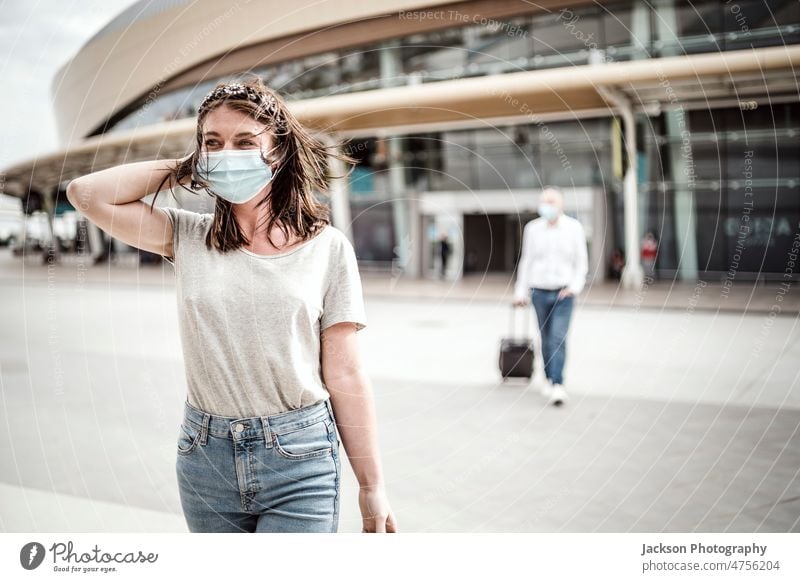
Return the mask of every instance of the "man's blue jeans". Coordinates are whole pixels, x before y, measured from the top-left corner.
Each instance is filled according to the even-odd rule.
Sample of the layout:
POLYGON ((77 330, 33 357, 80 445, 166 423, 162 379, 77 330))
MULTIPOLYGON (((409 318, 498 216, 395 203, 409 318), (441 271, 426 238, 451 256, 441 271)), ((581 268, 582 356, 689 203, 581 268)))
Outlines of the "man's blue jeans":
POLYGON ((558 300, 559 290, 552 290, 533 288, 531 292, 531 302, 536 313, 541 337, 545 374, 552 384, 563 384, 563 371, 566 355, 566 340, 574 302, 573 295, 558 300))

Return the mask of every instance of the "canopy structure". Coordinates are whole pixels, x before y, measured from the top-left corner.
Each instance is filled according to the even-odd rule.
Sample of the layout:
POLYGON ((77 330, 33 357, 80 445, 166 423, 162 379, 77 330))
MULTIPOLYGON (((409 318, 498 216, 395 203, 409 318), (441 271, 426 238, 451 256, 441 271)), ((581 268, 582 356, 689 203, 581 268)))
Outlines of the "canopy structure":
MULTIPOLYGON (((779 47, 621 62, 607 62, 550 70, 539 70, 451 80, 344 94, 289 103, 290 107, 302 123, 317 131, 347 136, 399 134, 475 123, 479 120, 497 122, 536 122, 540 117, 569 119, 589 110, 607 110, 610 116, 615 106, 604 97, 608 90, 625 96, 634 108, 647 111, 661 107, 724 100, 743 101, 752 96, 798 99, 800 94, 795 68, 800 64, 800 46, 779 47)), ((71 179, 118 164, 157 158, 180 157, 192 150, 196 128, 195 119, 189 118, 134 130, 114 132, 86 139, 74 146, 4 168, 0 180, 6 194, 23 198, 31 189, 49 195, 71 179)))
MULTIPOLYGON (((556 119, 571 119, 588 115, 618 115, 624 120, 628 163, 624 181, 625 250, 628 256, 639 256, 638 195, 635 174, 637 149, 634 112, 656 114, 663 108, 708 107, 711 103, 747 107, 758 101, 797 100, 800 93, 794 67, 800 65, 800 45, 609 63, 600 52, 593 54, 592 64, 566 68, 499 74, 378 89, 293 102, 288 105, 303 125, 327 138, 333 135, 345 137, 395 135, 473 126, 479 123, 536 123, 556 119)), ((84 140, 74 146, 7 168, 0 179, 6 193, 24 198, 34 191, 44 197, 44 207, 52 213, 59 190, 73 178, 116 165, 150 159, 183 157, 195 147, 196 119, 189 118, 127 131, 113 132, 84 140)), ((631 261, 632 268, 622 274, 624 284, 635 289, 642 281, 641 265, 631 261)), ((339 195, 338 208, 346 208, 346 192, 339 195)), ((685 276, 690 279, 695 269, 690 265, 685 276)))

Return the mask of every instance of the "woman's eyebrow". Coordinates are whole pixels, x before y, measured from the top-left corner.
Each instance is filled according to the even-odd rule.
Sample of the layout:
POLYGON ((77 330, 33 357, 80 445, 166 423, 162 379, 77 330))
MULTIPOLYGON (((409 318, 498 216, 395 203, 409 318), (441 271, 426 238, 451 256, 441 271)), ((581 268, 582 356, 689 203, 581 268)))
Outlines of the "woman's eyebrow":
MULTIPOLYGON (((241 132, 237 134, 233 137, 239 137, 246 136, 255 137, 257 134, 250 132, 241 132)), ((212 135, 219 136, 221 135, 217 132, 213 131, 209 131, 204 134, 206 136, 210 136, 212 135)))

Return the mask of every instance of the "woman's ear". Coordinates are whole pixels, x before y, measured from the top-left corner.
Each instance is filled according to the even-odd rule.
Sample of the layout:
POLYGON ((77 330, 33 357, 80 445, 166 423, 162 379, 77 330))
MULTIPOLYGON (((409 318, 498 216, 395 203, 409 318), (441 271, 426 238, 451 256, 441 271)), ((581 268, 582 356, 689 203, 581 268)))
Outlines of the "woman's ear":
POLYGON ((281 161, 278 156, 274 149, 268 156, 269 163, 273 174, 275 174, 280 166, 281 161))

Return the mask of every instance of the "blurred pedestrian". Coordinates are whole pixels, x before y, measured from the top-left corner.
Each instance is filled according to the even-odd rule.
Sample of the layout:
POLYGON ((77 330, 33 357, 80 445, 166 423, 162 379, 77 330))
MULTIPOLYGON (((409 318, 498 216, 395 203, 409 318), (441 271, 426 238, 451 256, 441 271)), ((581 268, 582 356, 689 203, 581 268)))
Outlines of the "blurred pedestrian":
POLYGON ((641 258, 645 274, 645 276, 651 280, 655 280, 655 267, 658 251, 658 242, 653 232, 652 231, 648 231, 643 239, 641 251, 641 258))
POLYGON ((576 219, 563 214, 563 195, 557 187, 548 187, 543 190, 538 207, 539 217, 527 223, 523 231, 522 249, 514 292, 514 306, 527 306, 529 297, 536 314, 541 338, 541 346, 546 381, 541 390, 542 395, 557 407, 568 399, 564 386, 563 370, 566 357, 566 341, 575 297, 584 287, 588 270, 587 246, 583 225, 576 219))
POLYGON ((447 266, 449 257, 452 251, 452 247, 448 239, 448 235, 445 231, 441 236, 440 241, 441 274, 441 278, 444 279, 446 276, 447 266))
POLYGON ((625 263, 624 254, 621 249, 617 248, 612 253, 609 266, 609 275, 611 279, 620 280, 621 278, 625 263))

